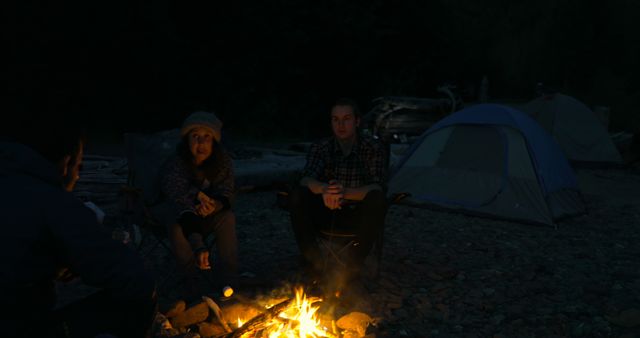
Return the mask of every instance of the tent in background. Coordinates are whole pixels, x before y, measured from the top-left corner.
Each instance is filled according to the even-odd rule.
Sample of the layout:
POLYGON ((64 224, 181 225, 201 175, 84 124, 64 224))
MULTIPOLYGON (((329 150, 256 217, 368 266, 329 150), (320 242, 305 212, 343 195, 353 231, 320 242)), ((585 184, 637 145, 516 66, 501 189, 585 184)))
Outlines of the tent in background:
POLYGON ((585 209, 575 176, 561 149, 548 133, 526 114, 502 105, 492 104, 480 104, 459 111, 441 120, 421 135, 395 167, 389 183, 390 194, 409 193, 408 203, 429 204, 508 219, 552 225, 555 220, 566 216, 583 213, 585 209))
POLYGON ((611 139, 605 127, 598 119, 595 113, 583 103, 572 97, 557 93, 539 97, 520 107, 521 110, 531 115, 546 130, 555 138, 569 160, 581 162, 606 162, 619 163, 623 161, 611 139))

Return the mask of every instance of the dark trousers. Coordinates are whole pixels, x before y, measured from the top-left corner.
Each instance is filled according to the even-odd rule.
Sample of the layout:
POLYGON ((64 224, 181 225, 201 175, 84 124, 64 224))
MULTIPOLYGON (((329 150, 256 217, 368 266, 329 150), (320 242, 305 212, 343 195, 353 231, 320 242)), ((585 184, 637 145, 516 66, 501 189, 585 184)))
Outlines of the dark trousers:
POLYGON ((181 228, 181 232, 173 231, 172 236, 182 238, 172 238, 173 248, 178 259, 179 264, 184 265, 194 265, 193 251, 187 240, 192 233, 196 233, 201 234, 204 240, 209 235, 213 233, 216 246, 218 259, 212 266, 214 271, 218 271, 218 281, 221 285, 232 285, 236 282, 238 266, 238 255, 236 231, 236 221, 234 213, 230 210, 224 210, 203 218, 192 213, 185 213, 178 219, 178 223, 181 228))
POLYGON ((312 193, 307 187, 297 187, 291 192, 289 203, 292 227, 301 253, 304 259, 316 269, 320 269, 322 265, 321 253, 316 239, 321 229, 350 229, 355 233, 359 245, 355 246, 350 254, 349 268, 357 271, 363 264, 366 257, 383 230, 387 207, 387 203, 383 192, 378 190, 369 192, 363 200, 356 203, 345 205, 341 209, 331 210, 324 205, 322 195, 312 193))
POLYGON ((94 337, 100 334, 109 334, 119 337, 151 337, 151 326, 157 310, 157 298, 155 294, 145 299, 126 300, 118 299, 106 291, 100 291, 54 311, 48 311, 37 303, 33 303, 21 312, 20 307, 12 309, 15 318, 7 317, 0 321, 3 325, 3 336, 12 337, 94 337))

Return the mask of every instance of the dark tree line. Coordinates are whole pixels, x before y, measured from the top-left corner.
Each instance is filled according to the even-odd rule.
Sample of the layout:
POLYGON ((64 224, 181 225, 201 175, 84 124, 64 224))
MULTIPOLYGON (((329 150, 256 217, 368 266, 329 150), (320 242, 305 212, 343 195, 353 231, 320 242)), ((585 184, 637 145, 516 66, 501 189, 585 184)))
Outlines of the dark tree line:
POLYGON ((436 85, 455 81, 467 100, 474 100, 479 82, 485 74, 490 80, 490 96, 495 99, 530 100, 537 81, 594 104, 611 106, 613 128, 640 129, 636 100, 640 100, 639 30, 640 2, 625 0, 598 3, 573 0, 530 0, 520 1, 494 0, 386 1, 382 0, 332 1, 286 0, 193 3, 167 0, 151 2, 83 2, 43 3, 23 2, 5 6, 5 45, 12 61, 5 64, 8 93, 23 110, 33 102, 61 102, 63 106, 84 114, 94 126, 115 131, 163 129, 176 126, 191 109, 211 109, 217 111, 231 130, 257 138, 317 136, 326 130, 324 115, 330 102, 341 95, 355 97, 367 111, 373 98, 384 95, 437 97, 436 85))

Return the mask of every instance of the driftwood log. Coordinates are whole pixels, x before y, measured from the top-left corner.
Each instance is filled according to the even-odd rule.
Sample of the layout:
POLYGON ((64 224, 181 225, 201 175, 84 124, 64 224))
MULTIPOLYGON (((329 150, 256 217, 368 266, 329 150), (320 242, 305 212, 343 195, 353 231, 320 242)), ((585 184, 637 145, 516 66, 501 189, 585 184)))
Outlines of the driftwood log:
POLYGON ((374 134, 384 139, 388 139, 395 134, 419 135, 436 122, 451 112, 456 110, 456 106, 453 95, 449 92, 449 98, 439 98, 435 99, 427 98, 401 97, 381 97, 374 100, 375 107, 363 117, 364 124, 372 129, 374 134))
POLYGON ((253 318, 247 322, 242 326, 238 328, 234 331, 221 337, 228 338, 238 338, 247 333, 252 333, 264 329, 268 322, 279 316, 279 314, 286 310, 290 306, 294 299, 288 299, 281 302, 268 309, 263 313, 253 318))

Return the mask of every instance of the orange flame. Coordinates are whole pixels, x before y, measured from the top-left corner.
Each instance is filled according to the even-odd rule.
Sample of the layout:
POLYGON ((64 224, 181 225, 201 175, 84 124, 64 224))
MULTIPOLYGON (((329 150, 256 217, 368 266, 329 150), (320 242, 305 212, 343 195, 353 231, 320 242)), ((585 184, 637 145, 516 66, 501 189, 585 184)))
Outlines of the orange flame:
MULTIPOLYGON (((320 324, 317 313, 319 306, 313 305, 323 300, 313 297, 308 298, 304 293, 302 288, 295 288, 296 298, 292 304, 275 319, 268 323, 262 333, 262 337, 277 338, 306 338, 329 337, 336 337, 320 324)), ((242 325, 242 321, 238 318, 238 328, 242 325)))

